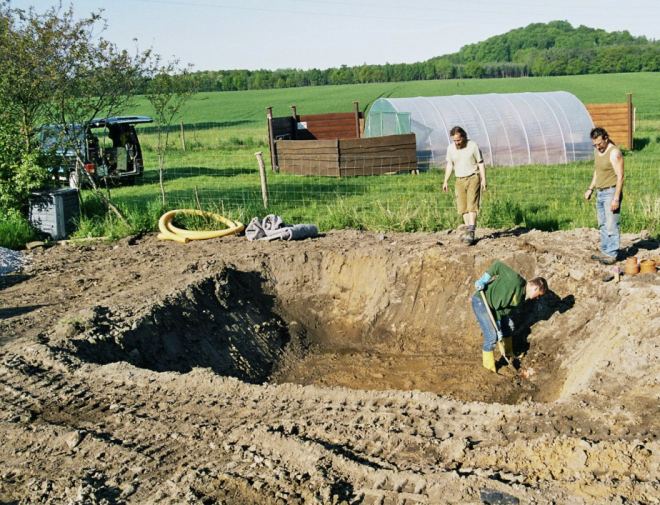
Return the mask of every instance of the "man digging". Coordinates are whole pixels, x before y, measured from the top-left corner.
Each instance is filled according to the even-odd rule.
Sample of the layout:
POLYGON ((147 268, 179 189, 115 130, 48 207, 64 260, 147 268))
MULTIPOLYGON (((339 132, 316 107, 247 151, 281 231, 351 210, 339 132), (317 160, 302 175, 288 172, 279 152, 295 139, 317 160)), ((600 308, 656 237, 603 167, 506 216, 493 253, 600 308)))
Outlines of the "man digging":
POLYGON ((505 360, 513 357, 513 341, 512 336, 514 325, 510 315, 521 306, 524 301, 536 299, 545 294, 548 290, 547 281, 542 277, 536 277, 527 281, 503 262, 496 260, 488 269, 475 283, 477 291, 472 297, 472 307, 483 334, 482 359, 484 368, 497 373, 493 350, 498 342, 503 342, 505 360))

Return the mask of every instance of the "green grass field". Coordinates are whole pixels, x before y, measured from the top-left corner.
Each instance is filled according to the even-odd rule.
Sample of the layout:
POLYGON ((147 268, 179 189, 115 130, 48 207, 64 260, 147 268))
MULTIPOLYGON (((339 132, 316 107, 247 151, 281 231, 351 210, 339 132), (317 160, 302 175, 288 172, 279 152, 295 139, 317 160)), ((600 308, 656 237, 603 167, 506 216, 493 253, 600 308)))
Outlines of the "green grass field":
MULTIPOLYGON (((361 110, 365 110, 370 103, 381 97, 438 96, 443 95, 521 92, 557 91, 561 90, 573 93, 585 103, 625 102, 625 93, 631 93, 639 114, 646 118, 660 119, 660 73, 631 73, 621 74, 516 78, 503 79, 414 81, 410 82, 296 88, 213 93, 200 93, 191 100, 183 112, 185 123, 217 122, 230 126, 244 125, 248 122, 258 122, 265 126, 265 107, 272 106, 276 116, 289 115, 292 103, 297 106, 299 114, 305 114, 353 111, 353 100, 359 101, 361 110)), ((149 114, 150 110, 146 101, 138 99, 132 112, 149 114)))
MULTIPOLYGON (((358 100, 363 110, 378 97, 393 97, 564 90, 574 94, 585 103, 624 102, 628 93, 632 93, 636 111, 635 151, 626 154, 626 190, 621 227, 628 232, 646 229, 657 235, 660 229, 660 73, 638 73, 537 78, 435 81, 316 87, 198 94, 187 104, 181 119, 185 126, 186 151, 182 150, 178 127, 171 132, 166 175, 167 208, 193 206, 199 200, 204 208, 246 221, 254 216, 267 214, 262 205, 255 153, 260 150, 269 161, 264 108, 272 105, 276 116, 287 116, 293 103, 301 114, 352 111, 352 101, 358 100)), ((300 177, 275 174, 269 172, 270 205, 268 211, 280 214, 289 222, 315 222, 323 229, 350 227, 377 230, 429 231, 454 227, 458 222, 451 196, 441 194, 442 172, 434 171, 416 176, 409 175, 343 178, 300 177)), ((489 169, 489 185, 480 219, 480 225, 499 228, 520 225, 547 230, 566 229, 595 225, 593 202, 584 202, 581 197, 590 180, 592 168, 590 162, 565 165, 489 169)), ((99 213, 99 204, 90 201, 78 235, 121 235, 144 228, 154 229, 160 211, 155 136, 151 127, 141 134, 147 170, 142 185, 112 189, 112 196, 129 215, 130 227, 118 226, 114 219, 99 213)), ((128 112, 147 115, 151 112, 145 100, 138 98, 128 112)))

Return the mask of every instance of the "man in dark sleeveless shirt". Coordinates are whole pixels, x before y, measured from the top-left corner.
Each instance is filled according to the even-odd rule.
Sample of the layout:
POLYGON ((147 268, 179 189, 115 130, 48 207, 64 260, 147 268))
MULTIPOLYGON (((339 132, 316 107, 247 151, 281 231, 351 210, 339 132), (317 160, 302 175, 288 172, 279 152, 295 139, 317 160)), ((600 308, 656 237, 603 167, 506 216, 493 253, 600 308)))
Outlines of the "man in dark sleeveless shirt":
POLYGON ((601 255, 593 255, 592 258, 604 264, 609 265, 616 263, 620 245, 620 234, 619 223, 624 175, 624 161, 621 151, 611 140, 606 130, 602 128, 597 127, 592 129, 590 135, 595 151, 595 168, 591 183, 584 195, 585 199, 590 199, 595 188, 597 192, 596 202, 598 223, 600 234, 600 247, 601 255))

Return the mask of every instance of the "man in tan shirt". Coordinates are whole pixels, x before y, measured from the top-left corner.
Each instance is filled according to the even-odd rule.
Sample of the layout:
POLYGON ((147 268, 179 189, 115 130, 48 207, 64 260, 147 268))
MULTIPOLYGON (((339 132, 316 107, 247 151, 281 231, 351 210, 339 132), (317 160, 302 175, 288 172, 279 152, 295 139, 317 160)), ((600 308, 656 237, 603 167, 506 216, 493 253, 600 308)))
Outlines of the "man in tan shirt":
POLYGON ((476 217, 479 210, 480 198, 480 192, 486 189, 486 183, 485 166, 478 145, 467 137, 465 130, 458 125, 449 130, 452 143, 448 146, 446 158, 447 162, 443 186, 443 191, 448 192, 448 182, 453 170, 456 176, 456 196, 458 213, 462 215, 464 223, 467 227, 467 231, 462 238, 469 245, 473 245, 475 241, 476 217))
POLYGON ((597 192, 596 205, 600 237, 600 250, 603 255, 593 255, 592 258, 604 264, 609 265, 616 263, 620 245, 620 233, 619 224, 624 176, 624 161, 621 151, 611 140, 606 130, 602 128, 597 127, 591 130, 590 134, 595 150, 595 168, 591 183, 584 195, 585 199, 590 199, 595 188, 597 192))

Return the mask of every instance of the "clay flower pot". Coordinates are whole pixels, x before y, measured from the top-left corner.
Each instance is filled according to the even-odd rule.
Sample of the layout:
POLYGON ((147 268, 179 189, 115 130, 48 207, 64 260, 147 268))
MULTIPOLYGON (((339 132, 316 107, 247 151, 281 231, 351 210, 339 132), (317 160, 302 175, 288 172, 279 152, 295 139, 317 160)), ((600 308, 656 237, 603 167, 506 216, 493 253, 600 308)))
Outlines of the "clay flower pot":
POLYGON ((656 273, 656 262, 652 259, 645 259, 647 260, 642 260, 640 263, 640 267, 639 272, 642 273, 656 273))
POLYGON ((637 259, 638 258, 634 256, 626 259, 624 265, 624 273, 627 275, 635 275, 640 272, 640 268, 637 259))

